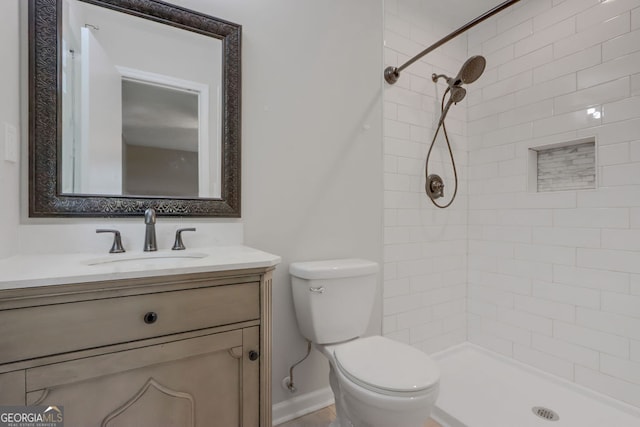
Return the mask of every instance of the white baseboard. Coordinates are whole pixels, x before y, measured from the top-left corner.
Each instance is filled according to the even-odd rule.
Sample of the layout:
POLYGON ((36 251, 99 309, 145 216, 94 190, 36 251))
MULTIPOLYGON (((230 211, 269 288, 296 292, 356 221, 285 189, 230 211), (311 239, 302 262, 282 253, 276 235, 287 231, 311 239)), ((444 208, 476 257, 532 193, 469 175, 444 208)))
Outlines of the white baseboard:
POLYGON ((467 426, 452 416, 442 410, 436 406, 433 410, 430 417, 443 427, 467 427, 467 426))
POLYGON ((273 405, 272 410, 272 425, 275 426, 310 413, 330 405, 334 403, 334 397, 330 387, 326 388, 294 397, 290 399, 273 405))

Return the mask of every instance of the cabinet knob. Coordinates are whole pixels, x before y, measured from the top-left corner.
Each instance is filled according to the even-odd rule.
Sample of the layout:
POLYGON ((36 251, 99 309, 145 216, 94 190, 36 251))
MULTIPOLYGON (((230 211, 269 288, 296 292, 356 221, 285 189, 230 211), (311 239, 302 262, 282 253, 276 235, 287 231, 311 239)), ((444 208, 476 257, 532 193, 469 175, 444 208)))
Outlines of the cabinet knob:
POLYGON ((249 352, 249 359, 252 361, 256 361, 259 357, 259 353, 253 350, 249 352))
POLYGON ((156 322, 158 318, 158 317, 157 313, 153 312, 149 312, 144 315, 144 322, 147 324, 152 324, 156 322))

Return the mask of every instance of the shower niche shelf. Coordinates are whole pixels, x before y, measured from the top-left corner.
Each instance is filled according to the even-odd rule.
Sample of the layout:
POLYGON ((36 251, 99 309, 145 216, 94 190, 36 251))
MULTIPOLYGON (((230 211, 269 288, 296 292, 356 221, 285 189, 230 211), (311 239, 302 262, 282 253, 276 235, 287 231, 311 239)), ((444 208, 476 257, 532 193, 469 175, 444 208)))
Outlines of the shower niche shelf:
POLYGON ((529 187, 531 192, 546 192, 572 190, 587 190, 596 188, 596 151, 595 138, 591 137, 567 142, 529 148, 529 187))

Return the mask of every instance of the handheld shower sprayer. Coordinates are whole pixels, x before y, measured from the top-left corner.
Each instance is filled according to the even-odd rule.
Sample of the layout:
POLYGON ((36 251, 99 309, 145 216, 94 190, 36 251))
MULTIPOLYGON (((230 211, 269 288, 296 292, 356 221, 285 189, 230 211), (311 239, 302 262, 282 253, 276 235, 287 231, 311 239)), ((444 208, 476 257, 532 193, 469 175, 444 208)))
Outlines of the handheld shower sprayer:
POLYGON ((481 76, 485 69, 486 65, 486 61, 484 57, 477 55, 467 59, 454 79, 443 74, 438 75, 434 73, 432 76, 433 83, 437 83, 440 78, 444 78, 448 86, 443 95, 441 106, 441 116, 427 155, 425 169, 426 182, 425 185, 425 191, 434 205, 439 208, 445 208, 451 205, 455 199, 458 188, 458 180, 455 162, 445 124, 445 119, 452 104, 456 104, 464 99, 466 95, 466 90, 461 85, 475 82, 481 76), (435 174, 430 175, 428 172, 429 160, 433 148, 440 128, 442 127, 452 164, 454 174, 455 184, 453 195, 451 199, 447 204, 443 205, 438 204, 435 200, 444 196, 444 183, 441 177, 435 174), (448 100, 445 107, 445 98, 449 95, 448 100))
POLYGON ((452 104, 456 104, 464 99, 466 95, 466 89, 459 86, 448 87, 444 94, 449 91, 449 99, 441 114, 441 117, 437 126, 441 126, 444 122, 444 120, 452 104))

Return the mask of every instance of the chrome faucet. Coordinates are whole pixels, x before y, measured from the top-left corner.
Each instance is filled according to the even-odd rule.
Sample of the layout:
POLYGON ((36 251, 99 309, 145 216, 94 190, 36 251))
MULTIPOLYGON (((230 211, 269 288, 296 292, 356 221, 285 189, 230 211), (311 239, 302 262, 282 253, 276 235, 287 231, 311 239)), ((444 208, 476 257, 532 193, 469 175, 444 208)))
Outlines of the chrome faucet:
POLYGON ((155 230, 156 215, 156 211, 152 208, 148 208, 145 212, 144 219, 146 225, 145 234, 144 247, 144 251, 157 251, 156 235, 155 230))

